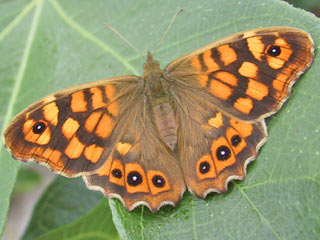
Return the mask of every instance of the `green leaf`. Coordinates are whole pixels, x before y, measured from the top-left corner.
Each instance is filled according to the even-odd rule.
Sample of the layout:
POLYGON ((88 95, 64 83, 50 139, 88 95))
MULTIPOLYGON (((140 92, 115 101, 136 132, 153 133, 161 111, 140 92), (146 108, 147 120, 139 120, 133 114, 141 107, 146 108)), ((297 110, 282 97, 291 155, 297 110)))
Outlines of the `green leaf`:
POLYGON ((14 194, 19 194, 27 192, 33 189, 40 184, 42 179, 40 174, 34 170, 30 168, 26 168, 25 166, 25 168, 21 168, 19 169, 17 177, 16 182, 14 189, 14 194))
POLYGON ((23 74, 25 70, 27 57, 30 47, 31 42, 29 33, 32 25, 32 16, 31 12, 35 5, 33 2, 25 1, 2 1, 0 5, 0 87, 0 135, 1 133, 0 142, 0 219, 0 237, 2 234, 8 210, 11 193, 13 189, 19 166, 18 162, 13 161, 9 154, 4 148, 4 143, 2 135, 8 122, 12 117, 17 102, 18 90, 23 78, 23 74), (23 19, 24 25, 20 24, 23 19))
POLYGON ((44 235, 36 240, 40 240, 73 239, 80 239, 111 240, 115 240, 119 239, 117 232, 112 222, 110 209, 106 206, 108 206, 107 200, 103 200, 100 204, 85 216, 81 218, 76 222, 63 227, 57 229, 44 235))
MULTIPOLYGON (((0 2, 0 103, 0 121, 2 132, 13 115, 41 97, 63 88, 90 81, 126 74, 141 74, 144 60, 117 36, 103 25, 109 23, 120 32, 134 45, 143 52, 154 49, 171 18, 180 7, 185 11, 178 17, 158 51, 156 56, 163 67, 176 58, 225 36, 244 30, 270 26, 292 26, 305 30, 311 34, 317 45, 320 39, 320 21, 312 15, 278 0, 230 0, 226 1, 216 0, 139 1, 95 0, 90 1, 68 0, 37 0, 32 1, 14 0, 0 2)), ((258 159, 249 166, 247 178, 243 181, 233 181, 229 186, 229 192, 224 195, 212 194, 205 200, 201 200, 187 192, 177 208, 166 206, 155 214, 151 214, 148 209, 141 207, 131 212, 126 211, 117 200, 110 200, 113 220, 122 239, 304 239, 318 239, 320 235, 320 162, 319 141, 320 105, 319 58, 317 54, 315 60, 311 68, 294 87, 292 96, 279 113, 268 119, 269 140, 260 152, 258 159)), ((1 147, 0 152, 0 229, 3 228, 9 200, 19 165, 1 147)), ((80 227, 83 238, 86 229, 90 231, 90 220, 97 213, 97 219, 101 219, 101 205, 94 205, 92 210, 86 209, 79 220, 63 218, 63 225, 52 225, 37 235, 44 233, 43 239, 49 239, 62 233, 71 234, 72 226, 80 227)), ((33 219, 42 219, 46 212, 34 214, 33 219)), ((59 205, 58 210, 62 215, 63 206, 59 205)), ((68 191, 73 192, 73 187, 69 186, 68 191)), ((41 209, 47 209, 42 204, 41 209)))
POLYGON ((105 239, 113 239, 119 237, 112 221, 111 214, 108 203, 100 193, 96 192, 92 192, 87 189, 81 178, 73 179, 69 179, 62 177, 57 177, 50 185, 36 205, 29 225, 23 237, 23 240, 40 239, 67 239, 88 236, 105 237, 105 239))
POLYGON ((297 7, 300 7, 301 8, 310 10, 319 8, 320 3, 318 2, 320 1, 314 0, 305 1, 299 0, 285 0, 288 2, 291 4, 292 4, 297 7))

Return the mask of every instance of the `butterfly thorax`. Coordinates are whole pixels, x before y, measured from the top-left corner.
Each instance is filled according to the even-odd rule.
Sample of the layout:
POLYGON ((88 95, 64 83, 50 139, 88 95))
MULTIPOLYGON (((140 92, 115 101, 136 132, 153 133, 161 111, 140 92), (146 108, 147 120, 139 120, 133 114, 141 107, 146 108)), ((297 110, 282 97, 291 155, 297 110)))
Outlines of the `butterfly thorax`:
POLYGON ((164 75, 163 71, 160 68, 159 62, 154 60, 150 52, 148 52, 147 60, 144 66, 144 73, 143 78, 145 82, 145 94, 151 106, 153 115, 153 120, 156 126, 160 136, 165 144, 173 151, 177 143, 177 125, 175 115, 172 106, 171 107, 168 91, 168 82, 164 75))

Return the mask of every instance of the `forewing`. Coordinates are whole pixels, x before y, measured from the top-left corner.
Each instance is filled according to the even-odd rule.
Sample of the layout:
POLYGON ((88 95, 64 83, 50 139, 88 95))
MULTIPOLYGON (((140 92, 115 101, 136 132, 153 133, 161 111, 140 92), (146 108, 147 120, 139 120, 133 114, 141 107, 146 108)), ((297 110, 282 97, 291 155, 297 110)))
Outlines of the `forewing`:
POLYGON ((183 57, 179 58, 168 65, 165 69, 169 77, 175 79, 187 87, 198 88, 200 92, 205 91, 209 93, 212 97, 210 100, 219 110, 227 115, 235 117, 239 119, 251 121, 258 121, 272 114, 277 111, 288 97, 290 93, 291 87, 298 77, 309 68, 313 60, 314 44, 309 34, 299 29, 284 27, 273 27, 247 31, 234 35, 208 45, 183 57))
POLYGON ((98 168, 104 163, 107 157, 112 151, 115 142, 125 126, 121 119, 125 119, 130 112, 130 108, 133 104, 131 99, 136 98, 136 91, 138 78, 133 76, 126 76, 94 82, 82 85, 59 92, 44 98, 24 110, 14 118, 7 128, 4 134, 5 138, 6 146, 14 157, 20 160, 27 161, 34 161, 41 164, 47 165, 52 171, 57 172, 70 177, 85 174, 98 168))

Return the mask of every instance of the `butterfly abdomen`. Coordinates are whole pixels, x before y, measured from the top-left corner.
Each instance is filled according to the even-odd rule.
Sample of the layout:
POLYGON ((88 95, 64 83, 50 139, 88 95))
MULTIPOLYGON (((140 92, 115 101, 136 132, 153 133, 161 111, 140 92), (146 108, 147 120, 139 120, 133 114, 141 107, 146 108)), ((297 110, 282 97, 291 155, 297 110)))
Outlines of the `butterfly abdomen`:
POLYGON ((160 135, 167 146, 173 151, 177 143, 177 126, 173 110, 170 104, 165 102, 164 103, 160 103, 154 106, 153 109, 154 117, 157 128, 160 134, 160 135))

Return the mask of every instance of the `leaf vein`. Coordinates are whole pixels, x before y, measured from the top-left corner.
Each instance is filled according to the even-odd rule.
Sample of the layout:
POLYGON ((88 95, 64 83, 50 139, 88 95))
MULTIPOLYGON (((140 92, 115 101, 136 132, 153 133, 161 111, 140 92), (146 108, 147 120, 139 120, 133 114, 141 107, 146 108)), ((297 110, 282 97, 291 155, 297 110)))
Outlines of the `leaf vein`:
POLYGON ((257 207, 251 200, 248 195, 244 192, 243 188, 239 187, 239 185, 237 183, 233 182, 233 183, 238 190, 239 190, 241 194, 248 202, 251 206, 252 208, 257 214, 261 221, 265 223, 270 229, 273 234, 274 234, 277 239, 281 240, 281 238, 279 234, 277 232, 273 227, 268 219, 264 217, 260 210, 257 207))
POLYGON ((138 73, 134 67, 129 63, 129 61, 122 57, 116 52, 112 50, 111 46, 110 46, 103 42, 85 29, 71 18, 69 17, 56 0, 50 0, 51 3, 58 14, 62 19, 65 22, 73 29, 80 33, 81 36, 87 39, 104 50, 109 53, 117 60, 121 63, 134 74, 138 76, 138 73))

